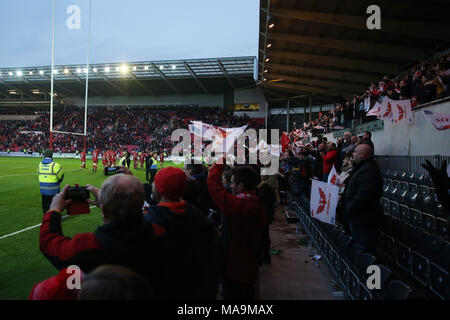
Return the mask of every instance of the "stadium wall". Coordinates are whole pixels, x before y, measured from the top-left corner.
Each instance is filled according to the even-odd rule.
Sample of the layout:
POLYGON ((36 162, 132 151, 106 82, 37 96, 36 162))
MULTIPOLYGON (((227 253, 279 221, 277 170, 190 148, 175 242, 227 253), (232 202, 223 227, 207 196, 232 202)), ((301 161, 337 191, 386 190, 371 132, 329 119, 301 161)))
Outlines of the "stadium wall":
MULTIPOLYGON (((415 111, 414 125, 400 124, 395 124, 385 121, 383 130, 372 132, 372 139, 374 143, 376 155, 385 156, 424 156, 433 155, 450 156, 450 130, 438 131, 425 116, 423 110, 430 110, 436 113, 440 113, 449 114, 450 106, 450 100, 436 104, 432 104, 425 106, 419 110, 415 111)), ((329 141, 336 141, 332 133, 326 135, 329 141)))

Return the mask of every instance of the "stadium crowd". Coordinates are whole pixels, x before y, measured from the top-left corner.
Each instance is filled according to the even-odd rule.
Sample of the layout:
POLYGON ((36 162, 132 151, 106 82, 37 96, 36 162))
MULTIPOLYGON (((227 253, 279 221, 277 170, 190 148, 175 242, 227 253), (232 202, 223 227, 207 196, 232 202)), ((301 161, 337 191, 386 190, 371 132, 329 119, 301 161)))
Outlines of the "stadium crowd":
MULTIPOLYGON (((188 106, 166 107, 147 107, 141 106, 131 107, 121 106, 112 108, 102 107, 93 107, 89 109, 88 114, 87 142, 88 150, 124 150, 128 145, 135 146, 141 150, 148 149, 157 152, 169 152, 175 143, 170 140, 171 133, 174 129, 181 128, 187 129, 191 120, 202 121, 209 124, 227 127, 234 127, 249 124, 254 128, 258 128, 258 124, 252 123, 248 116, 239 117, 231 115, 228 111, 215 107, 196 107, 188 106)), ((21 109, 20 114, 28 114, 37 116, 35 120, 0 121, 0 150, 22 150, 39 152, 49 147, 49 113, 44 111, 40 108, 21 109)), ((53 121, 54 130, 64 132, 83 133, 84 127, 84 108, 78 107, 55 107, 53 121)), ((53 133, 53 151, 63 153, 81 151, 84 145, 83 136, 77 136, 60 133, 53 133)))
POLYGON ((405 73, 394 76, 386 75, 380 79, 379 83, 372 83, 365 93, 361 94, 355 94, 352 98, 343 99, 332 109, 327 112, 319 114, 319 118, 306 123, 304 129, 316 133, 326 133, 352 127, 352 120, 358 119, 362 123, 376 120, 375 116, 365 116, 375 104, 381 98, 386 96, 393 100, 397 100, 410 99, 412 107, 424 104, 450 96, 450 53, 438 54, 434 58, 422 63, 417 63, 405 73))

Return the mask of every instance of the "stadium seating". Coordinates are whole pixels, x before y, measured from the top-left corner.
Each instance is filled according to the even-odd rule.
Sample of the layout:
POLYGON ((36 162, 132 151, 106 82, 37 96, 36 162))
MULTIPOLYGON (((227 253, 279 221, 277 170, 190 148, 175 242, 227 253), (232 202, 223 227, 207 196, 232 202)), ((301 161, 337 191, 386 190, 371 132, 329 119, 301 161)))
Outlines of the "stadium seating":
POLYGON ((383 174, 383 194, 381 202, 384 213, 382 225, 378 231, 379 243, 376 256, 363 252, 361 247, 353 241, 351 237, 338 227, 319 222, 309 216, 309 199, 302 195, 296 200, 290 193, 288 199, 295 204, 299 222, 314 241, 315 246, 322 254, 331 274, 349 299, 371 300, 375 299, 396 300, 416 296, 429 296, 440 299, 448 299, 450 282, 449 277, 450 262, 449 223, 450 215, 438 204, 433 187, 425 175, 412 172, 393 170, 385 170, 383 174), (382 290, 369 290, 366 283, 367 275, 364 269, 376 262, 382 271, 382 290))

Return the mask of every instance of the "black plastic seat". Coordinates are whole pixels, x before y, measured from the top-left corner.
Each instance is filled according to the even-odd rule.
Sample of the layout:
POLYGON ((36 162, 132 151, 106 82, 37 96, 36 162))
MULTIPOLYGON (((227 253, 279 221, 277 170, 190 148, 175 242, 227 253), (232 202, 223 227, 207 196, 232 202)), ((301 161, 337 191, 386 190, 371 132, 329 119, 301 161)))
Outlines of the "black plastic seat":
POLYGON ((388 192, 387 197, 392 200, 393 199, 395 200, 397 197, 397 193, 399 193, 400 187, 400 181, 398 180, 393 180, 392 182, 392 186, 390 188, 388 192))
POLYGON ((420 227, 420 229, 423 225, 422 214, 419 210, 410 208, 410 224, 415 227, 420 227))
POLYGON ((397 248, 396 259, 395 264, 399 267, 405 272, 409 274, 411 271, 411 250, 408 246, 401 242, 397 242, 397 248))
POLYGON ((391 170, 391 175, 390 175, 393 180, 397 180, 399 176, 399 172, 396 170, 391 170))
POLYGON ((410 223, 410 218, 409 207, 408 207, 404 205, 399 205, 399 208, 400 220, 406 223, 410 223))
POLYGON ((392 280, 388 285, 385 294, 384 299, 387 300, 407 300, 410 295, 412 292, 411 288, 405 283, 401 281, 397 280, 392 280))
POLYGON ((407 197, 409 190, 409 185, 407 181, 402 181, 400 184, 400 188, 397 194, 398 201, 401 203, 406 204, 407 202, 407 197))
POLYGON ((443 246, 436 262, 432 262, 430 266, 430 288, 436 295, 442 299, 446 300, 450 300, 450 279, 449 275, 450 265, 450 243, 446 242, 443 246))
POLYGON ((351 265, 356 266, 359 258, 361 255, 363 251, 363 247, 359 244, 357 243, 353 243, 350 247, 347 254, 348 261, 349 261, 351 265))
POLYGON ((336 244, 341 254, 346 254, 350 245, 352 241, 352 237, 349 236, 344 234, 337 239, 336 244))
POLYGON ((430 192, 430 188, 428 186, 424 185, 419 185, 418 189, 419 193, 418 197, 417 198, 416 205, 417 205, 423 210, 430 210, 431 200, 430 192))
POLYGON ((408 178, 408 173, 407 171, 403 171, 399 173, 398 179, 401 181, 406 181, 408 178))
POLYGON ((394 201, 390 201, 389 204, 390 213, 393 218, 400 219, 399 207, 398 203, 394 201))
POLYGON ((411 273, 413 277, 425 286, 429 285, 430 277, 430 261, 433 262, 437 261, 440 255, 444 242, 443 238, 425 233, 418 246, 417 249, 412 252, 412 271, 411 273))
POLYGON ((386 182, 383 186, 382 196, 387 198, 389 193, 389 191, 392 185, 392 180, 389 179, 388 178, 386 182))
POLYGON ((357 265, 357 271, 359 274, 361 278, 366 279, 368 274, 367 273, 367 267, 374 265, 375 261, 376 261, 376 257, 371 254, 366 252, 367 253, 362 253, 358 260, 357 265))
POLYGON ((422 228, 412 227, 407 230, 407 236, 406 234, 407 240, 407 244, 410 248, 417 249, 420 247, 422 239, 423 239, 424 235, 424 231, 422 228))
POLYGON ((414 172, 410 173, 408 177, 408 182, 410 183, 414 183, 412 182, 416 181, 416 174, 417 173, 414 172))
POLYGON ((448 239, 450 235, 449 232, 449 220, 447 219, 437 217, 436 220, 436 233, 446 239, 448 239))
POLYGON ((413 183, 410 183, 409 185, 409 189, 407 197, 407 203, 409 206, 410 207, 414 207, 416 204, 417 199, 418 195, 418 188, 417 184, 413 183))
POLYGON ((396 242, 394 238, 384 233, 382 241, 383 245, 383 252, 385 256, 388 260, 392 262, 394 259, 396 252, 396 247, 395 249, 396 242))
POLYGON ((384 197, 382 197, 381 200, 381 202, 384 214, 389 215, 390 215, 390 203, 389 199, 388 199, 384 197))
POLYGON ((436 220, 434 216, 426 213, 422 213, 422 223, 423 227, 427 232, 431 233, 435 233, 436 229, 436 220))

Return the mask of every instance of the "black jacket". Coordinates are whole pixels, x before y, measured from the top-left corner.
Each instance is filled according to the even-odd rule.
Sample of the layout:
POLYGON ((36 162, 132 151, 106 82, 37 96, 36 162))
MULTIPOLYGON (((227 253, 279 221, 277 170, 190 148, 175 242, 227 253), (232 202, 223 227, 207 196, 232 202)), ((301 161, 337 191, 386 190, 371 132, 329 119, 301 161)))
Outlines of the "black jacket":
POLYGON ((216 297, 221 265, 221 257, 222 251, 218 232, 213 222, 202 214, 198 208, 187 202, 183 213, 176 213, 164 206, 151 206, 145 218, 148 222, 157 223, 166 230, 168 246, 164 280, 163 299, 215 299, 216 297))
POLYGON ((164 271, 164 266, 166 247, 166 234, 164 229, 160 226, 142 221, 134 223, 111 223, 102 225, 93 232, 76 234, 72 239, 63 235, 61 224, 61 214, 50 210, 44 216, 40 230, 39 247, 44 256, 59 270, 70 265, 77 265, 87 274, 99 266, 106 264, 122 265, 130 268, 142 275, 147 279, 158 296, 161 286, 161 275, 164 271))
POLYGON ((348 179, 346 180, 347 184, 342 198, 343 204, 344 215, 346 219, 356 225, 362 225, 375 228, 381 223, 382 215, 382 208, 380 203, 380 199, 382 194, 382 176, 378 165, 374 159, 368 159, 354 166, 352 173, 348 179))

